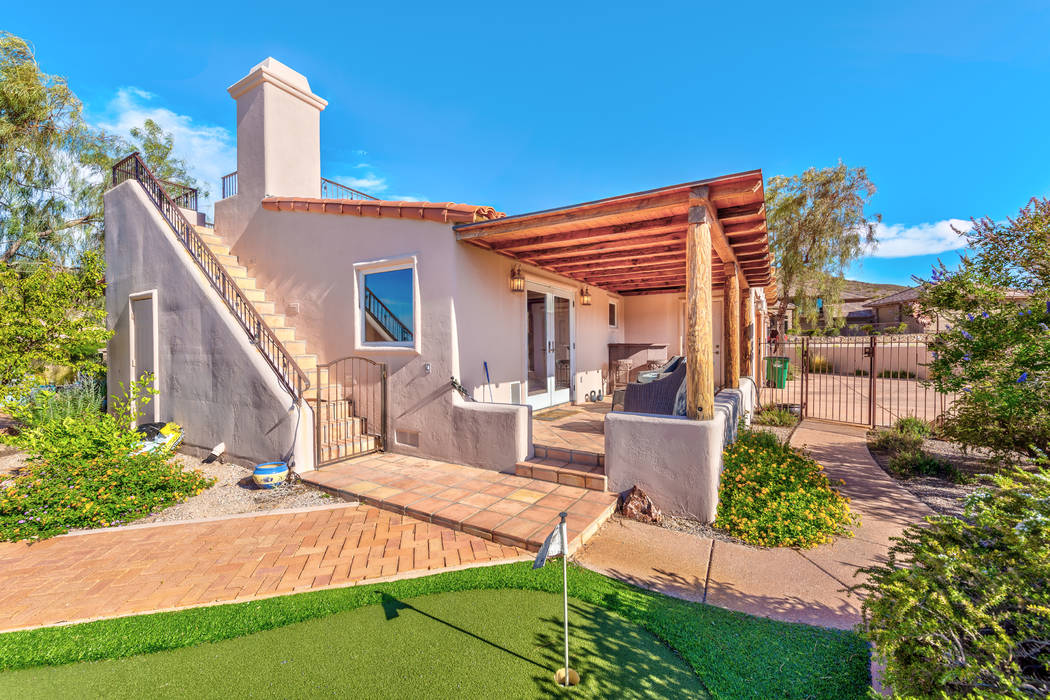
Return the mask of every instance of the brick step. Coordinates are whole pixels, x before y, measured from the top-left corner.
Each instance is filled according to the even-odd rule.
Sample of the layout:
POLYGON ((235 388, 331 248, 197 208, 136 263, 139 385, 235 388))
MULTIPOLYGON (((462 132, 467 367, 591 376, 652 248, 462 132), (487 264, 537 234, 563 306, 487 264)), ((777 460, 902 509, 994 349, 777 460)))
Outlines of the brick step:
POLYGON ((607 490, 607 479, 603 467, 582 465, 555 461, 547 459, 543 460, 534 459, 516 463, 515 472, 517 476, 603 492, 607 490))
POLYGON ((322 445, 320 449, 322 461, 327 462, 333 460, 362 455, 376 451, 378 447, 378 436, 372 435, 363 435, 357 437, 322 445))
POLYGON ((367 458, 351 460, 301 474, 303 480, 333 494, 503 544, 536 552, 558 521, 560 511, 568 512, 569 549, 571 553, 590 538, 614 511, 617 503, 617 495, 551 483, 483 469, 381 453, 367 458))
POLYGON ((534 444, 534 460, 550 460, 577 465, 582 469, 596 466, 604 468, 605 460, 604 454, 587 451, 534 444))
POLYGON ((367 433, 365 419, 353 417, 348 419, 323 421, 319 423, 320 442, 324 445, 352 438, 360 437, 367 433))
MULTIPOLYGON (((353 410, 353 402, 345 400, 337 400, 335 401, 323 400, 319 402, 314 394, 315 388, 308 389, 307 399, 315 413, 315 419, 321 421, 331 421, 347 419, 356 417, 353 410)), ((322 397, 327 393, 327 389, 322 388, 322 397)))

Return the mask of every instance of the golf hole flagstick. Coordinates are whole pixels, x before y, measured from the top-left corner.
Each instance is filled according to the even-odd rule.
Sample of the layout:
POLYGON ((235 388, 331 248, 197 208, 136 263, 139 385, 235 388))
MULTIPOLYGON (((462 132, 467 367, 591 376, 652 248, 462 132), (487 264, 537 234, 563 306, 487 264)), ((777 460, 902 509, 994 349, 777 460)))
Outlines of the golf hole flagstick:
POLYGON ((549 557, 561 556, 563 564, 563 609, 564 631, 564 667, 556 672, 555 677, 557 683, 566 687, 579 684, 579 674, 569 667, 569 641, 567 579, 567 566, 568 542, 566 520, 567 512, 560 512, 560 522, 547 537, 540 549, 534 562, 533 569, 538 569, 543 567, 549 557))

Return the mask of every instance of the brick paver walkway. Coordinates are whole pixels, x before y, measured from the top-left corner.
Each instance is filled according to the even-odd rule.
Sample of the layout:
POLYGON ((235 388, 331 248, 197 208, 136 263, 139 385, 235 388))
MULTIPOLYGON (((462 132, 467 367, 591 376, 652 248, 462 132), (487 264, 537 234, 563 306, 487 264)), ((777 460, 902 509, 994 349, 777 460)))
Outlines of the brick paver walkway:
POLYGON ((56 538, 36 543, 0 543, 0 630, 6 630, 240 600, 389 578, 438 569, 522 558, 524 551, 426 522, 363 505, 347 504, 300 512, 240 517, 195 523, 177 523, 110 530, 56 538))
POLYGON ((559 512, 566 511, 571 550, 589 538, 615 509, 618 495, 483 469, 389 453, 382 453, 319 469, 302 475, 303 480, 329 491, 385 509, 459 530, 504 544, 536 551, 559 520, 559 512))

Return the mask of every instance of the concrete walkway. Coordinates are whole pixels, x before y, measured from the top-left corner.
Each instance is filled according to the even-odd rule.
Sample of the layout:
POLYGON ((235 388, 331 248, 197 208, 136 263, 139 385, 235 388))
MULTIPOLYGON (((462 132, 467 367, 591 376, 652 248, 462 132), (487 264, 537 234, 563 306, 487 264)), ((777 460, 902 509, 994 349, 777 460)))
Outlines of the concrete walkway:
POLYGON ((675 596, 775 619, 848 629, 860 621, 860 600, 843 589, 860 581, 854 574, 858 568, 884 560, 892 537, 900 534, 906 525, 919 522, 933 512, 884 473, 869 455, 863 428, 806 421, 795 431, 790 444, 807 449, 833 480, 842 479, 847 483, 839 489, 851 499, 851 508, 863 519, 853 538, 838 538, 833 543, 808 550, 752 548, 624 520, 609 521, 575 558, 586 567, 635 584, 675 596))
POLYGON ((0 543, 0 631, 247 600, 295 592, 415 576, 456 568, 528 558, 524 551, 370 506, 345 503, 295 512, 229 517, 200 522, 151 524, 68 535, 34 543, 0 543))

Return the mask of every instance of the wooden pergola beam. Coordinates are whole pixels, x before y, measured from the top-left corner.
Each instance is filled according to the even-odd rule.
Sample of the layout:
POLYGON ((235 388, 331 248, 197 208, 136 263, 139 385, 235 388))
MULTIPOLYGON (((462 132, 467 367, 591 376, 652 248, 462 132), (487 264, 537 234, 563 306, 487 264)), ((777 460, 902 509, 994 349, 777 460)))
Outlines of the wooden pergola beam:
POLYGON ((670 215, 651 220, 636 222, 628 224, 601 226, 566 232, 543 235, 534 235, 530 232, 527 236, 493 242, 481 241, 481 243, 498 252, 521 253, 519 251, 551 249, 571 246, 586 241, 592 243, 606 241, 621 241, 633 239, 640 236, 680 233, 684 235, 685 217, 670 215))
POLYGON ((675 262, 684 267, 684 248, 637 257, 637 253, 629 256, 622 255, 596 258, 596 259, 558 265, 546 265, 546 267, 558 272, 584 270, 594 270, 629 267, 654 263, 660 263, 675 262))
POLYGON ((707 199, 708 187, 696 187, 691 190, 689 197, 686 259, 687 263, 686 290, 686 390, 687 416, 692 419, 712 420, 714 416, 714 396, 711 281, 713 256, 712 223, 717 221, 707 199))
POLYGON ((628 254, 638 254, 630 252, 640 249, 658 248, 662 246, 669 246, 680 245, 683 251, 685 235, 683 224, 681 233, 635 236, 599 243, 573 245, 521 254, 521 258, 530 262, 545 264, 556 264, 564 260, 577 260, 580 254, 594 255, 607 253, 624 252, 628 254))
POLYGON ((727 270, 727 274, 724 286, 725 290, 723 295, 724 313, 724 345, 726 352, 726 360, 724 364, 724 386, 731 388, 739 388, 739 382, 741 366, 740 347, 740 291, 739 276, 736 272, 735 265, 727 270))
POLYGON ((741 291, 743 320, 742 318, 742 362, 741 372, 742 376, 757 377, 754 371, 755 353, 754 339, 756 330, 754 308, 754 299, 750 288, 741 291))

